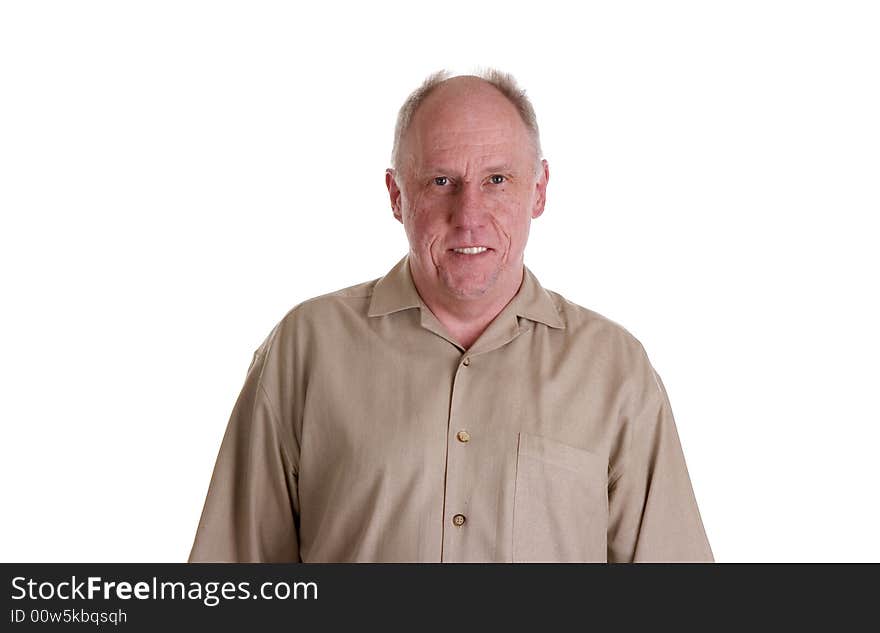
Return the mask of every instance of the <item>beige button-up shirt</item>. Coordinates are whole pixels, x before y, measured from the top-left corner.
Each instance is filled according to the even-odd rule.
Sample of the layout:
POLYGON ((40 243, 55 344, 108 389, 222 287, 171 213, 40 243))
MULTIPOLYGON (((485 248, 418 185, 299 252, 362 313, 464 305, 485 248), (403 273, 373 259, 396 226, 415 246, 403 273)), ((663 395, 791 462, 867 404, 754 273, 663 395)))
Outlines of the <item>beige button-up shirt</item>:
POLYGON ((224 436, 189 561, 340 562, 529 562, 713 561, 665 389, 640 343, 619 325, 542 287, 527 266, 519 292, 468 350, 461 347, 425 305, 413 284, 405 256, 385 277, 308 300, 289 311, 257 350, 224 436))

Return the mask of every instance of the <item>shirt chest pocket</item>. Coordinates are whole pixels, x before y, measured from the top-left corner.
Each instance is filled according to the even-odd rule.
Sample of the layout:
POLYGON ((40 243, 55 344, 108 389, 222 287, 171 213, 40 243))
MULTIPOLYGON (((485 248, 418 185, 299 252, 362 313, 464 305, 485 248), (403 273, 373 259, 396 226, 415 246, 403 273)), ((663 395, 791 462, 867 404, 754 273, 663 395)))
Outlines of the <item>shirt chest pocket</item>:
POLYGON ((606 558, 606 540, 608 513, 607 490, 607 461, 597 454, 547 438, 527 433, 520 433, 517 451, 513 522, 513 562, 604 562, 606 558))

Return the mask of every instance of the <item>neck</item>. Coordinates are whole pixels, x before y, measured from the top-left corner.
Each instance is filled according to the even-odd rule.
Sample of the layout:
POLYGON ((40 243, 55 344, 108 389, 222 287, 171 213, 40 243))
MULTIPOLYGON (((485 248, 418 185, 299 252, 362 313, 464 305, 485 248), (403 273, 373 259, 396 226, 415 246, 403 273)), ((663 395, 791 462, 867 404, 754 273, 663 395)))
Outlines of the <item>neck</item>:
POLYGON ((524 270, 522 265, 516 274, 512 276, 509 281, 492 289, 491 295, 481 297, 464 299, 449 293, 432 294, 428 289, 426 282, 418 278, 414 271, 410 268, 412 278, 418 292, 427 306, 460 346, 468 350, 488 326, 509 303, 517 293, 523 280, 524 270))

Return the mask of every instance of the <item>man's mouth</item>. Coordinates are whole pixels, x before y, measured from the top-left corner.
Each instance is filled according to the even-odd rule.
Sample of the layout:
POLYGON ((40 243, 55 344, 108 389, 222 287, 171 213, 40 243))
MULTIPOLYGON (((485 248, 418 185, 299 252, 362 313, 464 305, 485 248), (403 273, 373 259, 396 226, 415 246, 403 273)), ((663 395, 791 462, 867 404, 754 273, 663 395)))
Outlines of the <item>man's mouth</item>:
POLYGON ((483 253, 491 249, 487 247, 483 246, 471 246, 467 247, 462 247, 449 249, 458 254, 469 255, 475 255, 483 253))

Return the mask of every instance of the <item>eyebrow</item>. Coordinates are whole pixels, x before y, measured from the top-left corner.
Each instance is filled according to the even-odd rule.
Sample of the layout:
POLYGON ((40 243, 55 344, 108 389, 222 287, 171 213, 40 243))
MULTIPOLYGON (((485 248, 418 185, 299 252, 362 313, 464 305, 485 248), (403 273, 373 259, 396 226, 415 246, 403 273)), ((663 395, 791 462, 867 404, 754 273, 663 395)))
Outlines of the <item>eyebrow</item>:
POLYGON ((498 173, 511 172, 512 168, 507 164, 501 164, 499 165, 491 166, 485 170, 492 173, 498 173))
MULTIPOLYGON (((428 165, 419 170, 422 173, 456 173, 458 171, 441 165, 428 165)), ((513 171, 509 164, 495 164, 481 170, 481 172, 494 174, 497 173, 508 173, 513 171)))

